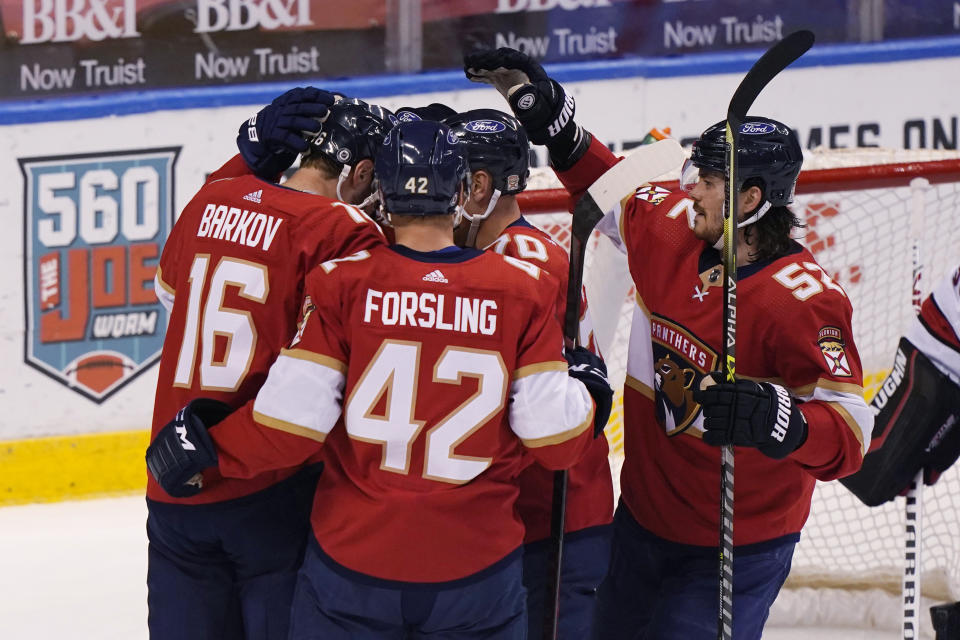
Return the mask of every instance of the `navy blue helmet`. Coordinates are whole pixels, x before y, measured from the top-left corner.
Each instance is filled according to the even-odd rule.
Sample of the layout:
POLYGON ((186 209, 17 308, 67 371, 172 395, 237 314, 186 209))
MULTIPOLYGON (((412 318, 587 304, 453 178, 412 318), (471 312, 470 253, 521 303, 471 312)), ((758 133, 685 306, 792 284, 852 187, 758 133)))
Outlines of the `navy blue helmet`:
POLYGON ((433 103, 422 107, 413 107, 405 106, 396 110, 396 115, 399 121, 403 122, 417 120, 425 120, 442 121, 447 118, 456 114, 455 110, 441 103, 433 103))
MULTIPOLYGON (((738 151, 739 179, 743 181, 752 178, 760 178, 763 182, 764 197, 774 206, 786 206, 793 201, 796 182, 801 169, 803 154, 797 135, 792 129, 780 122, 765 117, 747 116, 741 127, 738 151)), ((705 130, 694 144, 690 161, 694 166, 723 173, 725 169, 725 140, 726 122, 722 121, 705 130)))
POLYGON ((388 213, 401 215, 451 214, 457 209, 460 192, 468 169, 463 147, 447 126, 438 122, 420 120, 400 123, 392 129, 386 137, 376 157, 375 170, 379 183, 381 202, 388 213))
POLYGON ((465 147, 471 171, 482 169, 492 174, 494 188, 507 195, 514 195, 524 190, 529 172, 529 140, 518 120, 511 115, 494 109, 475 109, 452 116, 444 120, 465 147))
POLYGON ((373 159, 387 133, 397 122, 396 117, 389 111, 377 105, 372 105, 356 99, 341 100, 330 107, 328 117, 323 121, 319 132, 309 140, 311 146, 310 153, 323 155, 336 164, 353 166, 362 159, 373 159))

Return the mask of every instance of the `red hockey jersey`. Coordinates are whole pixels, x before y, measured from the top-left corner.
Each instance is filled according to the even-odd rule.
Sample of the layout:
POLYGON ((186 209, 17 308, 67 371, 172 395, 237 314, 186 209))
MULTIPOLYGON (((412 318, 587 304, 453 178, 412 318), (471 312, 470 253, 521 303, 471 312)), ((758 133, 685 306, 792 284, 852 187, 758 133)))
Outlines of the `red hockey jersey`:
MULTIPOLYGON (((170 313, 161 360, 153 417, 152 437, 190 400, 201 396, 219 399, 236 407, 253 398, 265 379, 270 365, 296 330, 296 319, 303 297, 303 282, 308 270, 322 262, 385 243, 379 227, 358 209, 330 199, 268 183, 250 175, 222 177, 246 168, 234 158, 212 176, 185 208, 173 228, 162 253, 155 282, 157 294, 170 313)), ((191 498, 173 499, 148 476, 147 496, 156 501, 190 504, 215 502, 254 493, 290 475, 295 469, 272 471, 247 480, 221 479, 215 473, 207 474, 205 491, 191 498)))
MULTIPOLYGON (((608 524, 612 521, 613 507, 612 481, 608 459, 609 448, 605 437, 597 437, 590 446, 583 459, 569 469, 564 530, 568 532, 581 530, 589 527, 608 524)), ((568 253, 546 233, 522 218, 512 224, 487 248, 501 254, 525 260, 542 268, 560 281, 559 317, 562 323, 566 302, 566 294, 569 271, 568 253)), ((534 462, 522 472, 518 479, 520 491, 517 507, 526 529, 525 544, 544 539, 550 535, 552 506, 553 472, 534 462)), ((591 328, 585 297, 581 302, 580 344, 593 349, 591 328)))
POLYGON ((550 469, 571 466, 592 440, 593 402, 583 385, 568 376, 561 349, 563 335, 555 314, 557 281, 530 263, 470 249, 420 253, 395 244, 324 264, 308 276, 304 319, 289 349, 283 350, 255 401, 210 430, 220 452, 219 467, 224 475, 246 477, 302 461, 325 443, 327 465, 319 483, 312 515, 314 535, 326 554, 348 569, 381 579, 409 582, 443 582, 467 577, 497 562, 522 544, 524 529, 513 508, 518 492, 516 480, 525 450, 550 469), (336 419, 342 403, 344 420, 336 419))
MULTIPOLYGON (((702 415, 692 393, 705 373, 719 368, 722 322, 722 270, 720 253, 692 235, 692 201, 655 185, 644 185, 607 215, 600 228, 627 252, 630 273, 637 289, 624 392, 625 460, 621 476, 622 498, 639 524, 658 536, 682 544, 717 546, 720 450, 702 442, 702 415)), ((738 267, 737 304, 737 376, 780 383, 797 398, 810 427, 806 442, 785 460, 774 460, 751 448, 736 447, 736 466, 734 543, 740 546, 798 533, 807 518, 815 479, 830 480, 856 471, 869 444, 873 418, 862 397, 862 371, 851 328, 851 305, 843 289, 830 278, 807 250, 795 243, 790 253, 775 260, 738 267)), ((576 195, 618 160, 595 139, 586 156, 560 179, 576 195)))

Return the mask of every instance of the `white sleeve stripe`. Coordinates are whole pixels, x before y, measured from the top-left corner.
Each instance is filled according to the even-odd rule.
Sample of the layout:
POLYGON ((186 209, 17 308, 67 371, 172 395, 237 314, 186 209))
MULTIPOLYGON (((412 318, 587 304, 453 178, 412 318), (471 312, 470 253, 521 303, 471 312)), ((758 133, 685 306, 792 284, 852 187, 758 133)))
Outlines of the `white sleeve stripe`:
POLYGON ((154 287, 155 293, 158 299, 169 313, 172 309, 175 297, 175 291, 162 280, 159 268, 158 269, 154 281, 154 287))
POLYGON ((874 414, 861 395, 818 387, 810 394, 797 398, 804 402, 813 400, 828 403, 845 421, 861 445, 861 454, 864 455, 869 448, 873 429, 874 414))
POLYGON ((869 448, 871 440, 873 424, 873 413, 866 405, 860 406, 836 402, 828 403, 833 410, 837 411, 860 444, 860 448, 861 456, 865 456, 869 448))
POLYGON ((271 367, 266 381, 258 393, 253 408, 259 423, 293 432, 292 428, 326 436, 335 425, 340 414, 345 377, 341 371, 309 360, 291 357, 281 354, 271 367))
POLYGON ((297 348, 289 349, 281 349, 281 355, 297 359, 305 360, 345 373, 347 369, 346 364, 340 360, 304 349, 297 348))
POLYGON ((514 380, 538 373, 548 371, 562 371, 565 375, 569 367, 565 361, 554 361, 550 362, 542 362, 523 366, 515 370, 512 377, 514 380))
POLYGON ((583 431, 582 427, 593 415, 593 401, 584 385, 568 375, 566 371, 544 371, 513 380, 511 386, 511 402, 509 406, 509 418, 511 429, 524 442, 532 442, 536 447, 554 443, 546 440, 564 441, 583 431))

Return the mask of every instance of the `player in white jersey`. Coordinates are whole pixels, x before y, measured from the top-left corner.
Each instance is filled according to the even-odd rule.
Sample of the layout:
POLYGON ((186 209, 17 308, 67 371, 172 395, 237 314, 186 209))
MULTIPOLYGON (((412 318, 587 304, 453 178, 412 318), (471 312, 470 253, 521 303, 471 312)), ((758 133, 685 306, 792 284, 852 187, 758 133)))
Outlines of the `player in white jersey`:
POLYGON ((870 450, 865 457, 860 471, 840 481, 870 507, 881 504, 905 491, 920 469, 924 470, 924 483, 933 485, 942 473, 954 463, 960 453, 960 320, 960 266, 940 282, 922 304, 920 312, 900 341, 889 373, 870 403, 876 415, 870 450))

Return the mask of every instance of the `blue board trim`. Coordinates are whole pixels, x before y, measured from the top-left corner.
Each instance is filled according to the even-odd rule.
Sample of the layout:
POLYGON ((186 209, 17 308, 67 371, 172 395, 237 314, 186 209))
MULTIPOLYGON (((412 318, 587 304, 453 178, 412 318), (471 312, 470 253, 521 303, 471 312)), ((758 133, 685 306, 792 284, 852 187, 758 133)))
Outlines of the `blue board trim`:
MULTIPOLYGON (((467 81, 460 70, 403 75, 369 76, 346 79, 303 79, 299 81, 210 87, 175 88, 113 93, 93 96, 61 97, 0 102, 0 124, 6 125, 83 119, 157 111, 244 105, 262 105, 289 88, 299 85, 312 84, 353 97, 364 98, 486 88, 467 81)), ((548 72, 560 82, 569 82, 639 77, 661 78, 745 72, 761 54, 760 49, 733 53, 703 53, 661 58, 636 58, 547 65, 548 72)), ((865 44, 817 45, 792 66, 803 67, 869 64, 960 56, 960 37, 950 36, 865 44)))

